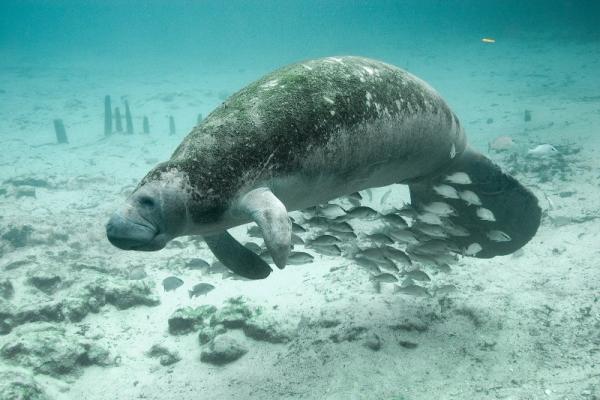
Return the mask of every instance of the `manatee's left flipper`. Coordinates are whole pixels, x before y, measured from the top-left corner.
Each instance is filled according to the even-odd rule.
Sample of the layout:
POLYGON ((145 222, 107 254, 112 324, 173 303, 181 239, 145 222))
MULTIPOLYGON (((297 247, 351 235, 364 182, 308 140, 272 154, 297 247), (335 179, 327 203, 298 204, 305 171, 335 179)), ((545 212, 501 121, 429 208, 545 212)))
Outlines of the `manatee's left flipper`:
POLYGON ((452 241, 459 245, 460 249, 466 250, 475 243, 482 247, 472 246, 473 254, 466 254, 481 258, 486 258, 513 253, 527 243, 536 233, 541 221, 541 210, 534 194, 512 177, 506 174, 493 162, 473 149, 467 148, 461 155, 457 156, 452 165, 434 177, 409 184, 412 205, 419 211, 423 205, 436 201, 446 202, 456 210, 456 215, 449 217, 450 222, 464 228, 469 232, 469 236, 453 236, 452 241), (459 192, 471 191, 479 198, 481 205, 470 204, 462 199, 443 198, 432 189, 439 184, 451 185, 459 192), (458 172, 465 172, 472 183, 464 184, 451 183, 446 180, 448 176, 458 172), (493 215, 494 221, 482 219, 476 212, 480 208, 488 209, 493 215))
POLYGON ((259 256, 252 251, 241 244, 226 231, 216 235, 206 236, 204 238, 208 246, 218 260, 235 273, 243 277, 250 279, 265 279, 272 271, 269 265, 259 256))
POLYGON ((282 269, 285 267, 290 252, 291 246, 292 225, 285 206, 267 187, 262 187, 253 190, 242 196, 236 203, 233 208, 233 212, 240 213, 253 220, 262 230, 265 243, 271 255, 276 266, 282 269))

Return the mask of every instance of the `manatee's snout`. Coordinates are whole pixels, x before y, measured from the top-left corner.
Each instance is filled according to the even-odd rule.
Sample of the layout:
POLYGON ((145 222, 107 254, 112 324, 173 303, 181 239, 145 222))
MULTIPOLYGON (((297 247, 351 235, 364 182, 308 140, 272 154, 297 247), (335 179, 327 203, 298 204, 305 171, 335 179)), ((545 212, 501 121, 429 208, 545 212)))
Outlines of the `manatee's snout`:
POLYGON ((111 244, 123 250, 152 250, 148 247, 156 247, 152 244, 158 233, 157 229, 150 224, 136 221, 123 215, 119 212, 115 212, 109 220, 106 226, 107 237, 111 244))

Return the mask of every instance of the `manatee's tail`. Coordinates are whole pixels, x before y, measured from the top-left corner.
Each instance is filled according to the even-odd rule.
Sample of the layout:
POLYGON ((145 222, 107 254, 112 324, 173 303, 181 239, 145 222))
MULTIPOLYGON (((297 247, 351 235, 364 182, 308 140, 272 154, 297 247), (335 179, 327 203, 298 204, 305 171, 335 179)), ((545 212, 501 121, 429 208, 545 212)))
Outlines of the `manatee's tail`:
POLYGON ((419 211, 433 202, 445 202, 454 208, 455 214, 449 217, 450 226, 458 227, 462 233, 453 235, 449 230, 453 242, 468 255, 483 258, 488 258, 512 253, 524 246, 535 234, 540 224, 541 210, 534 194, 512 177, 506 174, 489 159, 468 147, 450 167, 434 177, 425 179, 409 184, 412 205, 419 211), (457 192, 460 198, 453 198, 457 192), (446 186, 454 187, 455 192, 446 186))

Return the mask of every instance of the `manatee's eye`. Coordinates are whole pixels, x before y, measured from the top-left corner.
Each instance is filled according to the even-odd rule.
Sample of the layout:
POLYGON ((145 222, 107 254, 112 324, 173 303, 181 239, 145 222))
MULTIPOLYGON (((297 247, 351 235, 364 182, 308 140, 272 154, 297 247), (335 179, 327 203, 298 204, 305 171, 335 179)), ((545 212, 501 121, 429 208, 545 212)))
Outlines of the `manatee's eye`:
POLYGON ((154 199, 149 196, 145 195, 142 195, 138 200, 139 204, 146 207, 153 207, 155 206, 155 202, 154 199))

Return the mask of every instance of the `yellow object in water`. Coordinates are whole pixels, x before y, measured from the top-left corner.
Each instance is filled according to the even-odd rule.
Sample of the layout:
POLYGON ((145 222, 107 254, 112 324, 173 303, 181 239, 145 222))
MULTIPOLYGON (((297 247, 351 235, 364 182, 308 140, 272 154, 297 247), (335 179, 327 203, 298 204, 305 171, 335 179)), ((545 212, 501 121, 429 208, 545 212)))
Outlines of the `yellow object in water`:
POLYGON ((496 41, 495 39, 491 38, 482 38, 481 41, 485 43, 495 43, 496 41))

